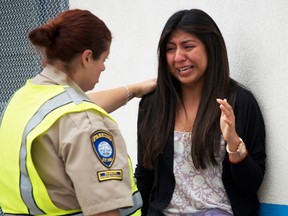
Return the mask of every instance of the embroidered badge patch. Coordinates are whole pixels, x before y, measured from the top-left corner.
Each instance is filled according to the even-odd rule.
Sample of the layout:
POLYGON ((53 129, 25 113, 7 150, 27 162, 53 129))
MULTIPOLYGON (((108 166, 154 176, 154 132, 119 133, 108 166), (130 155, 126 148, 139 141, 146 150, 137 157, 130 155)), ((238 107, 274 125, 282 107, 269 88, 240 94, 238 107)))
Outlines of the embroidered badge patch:
POLYGON ((123 177, 122 170, 104 170, 106 171, 101 171, 97 172, 98 176, 98 179, 100 182, 108 180, 122 180, 123 177))
POLYGON ((91 136, 91 140, 92 146, 96 155, 101 162, 104 166, 109 168, 111 167, 113 163, 115 158, 116 152, 114 144, 113 137, 110 132, 103 130, 96 130, 91 136))

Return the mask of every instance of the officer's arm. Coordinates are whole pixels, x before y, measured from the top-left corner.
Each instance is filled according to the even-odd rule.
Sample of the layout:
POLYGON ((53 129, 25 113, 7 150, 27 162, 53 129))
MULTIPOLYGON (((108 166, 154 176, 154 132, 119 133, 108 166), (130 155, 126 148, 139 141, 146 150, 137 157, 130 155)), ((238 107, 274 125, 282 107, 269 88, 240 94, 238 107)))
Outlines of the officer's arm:
POLYGON ((151 79, 139 83, 131 84, 125 87, 125 86, 120 87, 101 91, 95 92, 91 92, 87 93, 88 97, 93 101, 99 106, 101 107, 109 113, 113 112, 114 111, 124 105, 130 100, 135 97, 140 98, 154 90, 156 86, 156 79, 151 79))

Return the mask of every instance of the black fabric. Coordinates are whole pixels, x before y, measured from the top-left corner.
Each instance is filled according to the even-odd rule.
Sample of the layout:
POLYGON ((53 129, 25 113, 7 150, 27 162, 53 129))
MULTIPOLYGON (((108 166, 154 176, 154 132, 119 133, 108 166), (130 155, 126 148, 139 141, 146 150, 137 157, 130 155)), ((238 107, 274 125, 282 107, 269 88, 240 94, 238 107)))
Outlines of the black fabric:
MULTIPOLYGON (((262 183, 265 171, 265 127, 263 118, 260 109, 256 100, 252 93, 241 87, 239 87, 235 101, 234 109, 236 125, 236 130, 238 134, 244 141, 248 150, 248 154, 246 158, 238 164, 230 164, 227 153, 223 162, 223 167, 222 180, 231 204, 233 212, 235 216, 257 216, 260 205, 257 196, 257 192, 262 183)), ((138 154, 138 163, 136 167, 135 176, 137 179, 138 188, 142 196, 144 205, 143 204, 142 215, 156 216, 163 215, 162 212, 170 203, 173 193, 175 185, 175 180, 173 172, 173 158, 174 154, 173 143, 173 132, 171 132, 171 137, 166 144, 164 151, 158 158, 153 170, 148 170, 143 167, 141 149, 138 154)), ((141 121, 142 114, 139 113, 138 122, 141 121)))

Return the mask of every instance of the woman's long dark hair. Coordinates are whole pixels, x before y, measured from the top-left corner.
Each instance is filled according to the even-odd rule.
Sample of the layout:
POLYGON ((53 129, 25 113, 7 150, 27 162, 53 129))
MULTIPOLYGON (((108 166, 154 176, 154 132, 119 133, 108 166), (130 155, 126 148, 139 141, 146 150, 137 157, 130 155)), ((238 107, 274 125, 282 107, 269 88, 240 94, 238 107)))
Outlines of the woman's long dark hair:
POLYGON ((210 16, 204 12, 198 9, 193 9, 189 10, 184 10, 177 12, 170 17, 163 29, 158 46, 158 82, 157 87, 154 93, 143 98, 140 103, 138 121, 138 144, 143 161, 143 165, 147 168, 152 168, 157 157, 162 153, 166 143, 174 129, 175 121, 175 117, 178 105, 182 102, 181 95, 180 82, 169 72, 166 56, 166 49, 167 41, 172 32, 176 30, 181 30, 196 36, 202 41, 205 46, 207 55, 208 63, 205 75, 204 85, 202 90, 200 103, 192 132, 192 142, 191 155, 196 169, 204 169, 209 165, 216 165, 215 155, 215 151, 219 150, 221 137, 221 133, 219 120, 220 116, 220 110, 215 98, 228 98, 229 103, 231 100, 231 94, 228 95, 228 90, 229 82, 238 85, 229 78, 229 67, 227 53, 225 43, 221 33, 216 24, 210 16))

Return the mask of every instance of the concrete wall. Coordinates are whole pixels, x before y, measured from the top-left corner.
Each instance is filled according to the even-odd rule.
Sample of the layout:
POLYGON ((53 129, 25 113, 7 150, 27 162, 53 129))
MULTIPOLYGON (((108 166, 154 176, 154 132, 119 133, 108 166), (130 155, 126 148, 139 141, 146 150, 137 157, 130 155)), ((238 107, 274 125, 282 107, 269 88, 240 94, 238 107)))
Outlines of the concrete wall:
MULTIPOLYGON (((288 4, 287 0, 255 0, 251 1, 245 0, 180 0, 174 1, 168 0, 70 0, 70 8, 76 8, 87 9, 104 20, 113 33, 113 40, 110 56, 106 64, 106 70, 102 75, 99 83, 94 90, 104 89, 156 77, 157 63, 157 43, 162 29, 169 16, 176 11, 182 9, 199 8, 211 15, 218 25, 226 41, 230 62, 231 76, 250 88, 257 98, 265 118, 267 134, 267 171, 264 182, 259 192, 261 204, 261 215, 288 215, 288 169, 286 168, 288 151, 287 137, 288 101, 287 97, 288 87, 288 4)), ((111 114, 118 122, 128 146, 129 151, 135 166, 136 160, 136 133, 137 111, 139 99, 135 99, 122 108, 111 114)))

